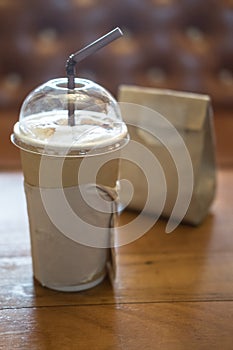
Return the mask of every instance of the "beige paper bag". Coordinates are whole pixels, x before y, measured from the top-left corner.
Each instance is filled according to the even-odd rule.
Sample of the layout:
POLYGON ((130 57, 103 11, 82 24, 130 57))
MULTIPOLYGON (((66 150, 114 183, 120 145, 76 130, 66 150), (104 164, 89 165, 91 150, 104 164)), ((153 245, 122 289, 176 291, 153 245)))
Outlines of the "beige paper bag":
MULTIPOLYGON (((191 160, 191 166, 193 170, 193 188, 190 196, 191 200, 187 205, 187 210, 182 221, 195 225, 200 224, 207 214, 215 194, 216 180, 215 150, 211 103, 209 96, 205 95, 151 88, 121 85, 119 89, 119 94, 118 98, 122 109, 123 119, 127 123, 131 139, 140 143, 153 153, 159 162, 163 169, 166 181, 166 198, 162 213, 163 217, 170 217, 177 198, 178 189, 177 164, 168 151, 164 144, 159 141, 154 135, 159 134, 157 118, 158 113, 174 126, 183 140, 191 160), (123 106, 129 104, 145 106, 144 110, 135 108, 135 113, 129 113, 129 109, 123 106), (151 134, 139 127, 137 125, 146 126, 147 130, 151 130, 151 134), (150 110, 157 111, 153 114, 146 112, 150 110)), ((128 208, 142 210, 145 204, 147 195, 147 184, 145 175, 142 170, 134 164, 128 161, 122 161, 120 169, 120 178, 129 180, 132 184, 134 188, 134 194, 128 208)), ((156 202, 163 198, 164 185, 156 177, 153 184, 155 188, 154 203, 146 210, 151 214, 156 214, 157 207, 156 202)), ((179 151, 174 138, 174 149, 179 151)), ((184 174, 185 172, 185 162, 181 167, 184 174)), ((121 195, 124 203, 124 196, 127 197, 127 192, 121 195)), ((171 219, 180 221, 179 217, 174 217, 171 219)), ((173 142, 169 136, 169 144, 173 142)), ((187 189, 182 189, 182 182, 180 185, 182 191, 187 189)))

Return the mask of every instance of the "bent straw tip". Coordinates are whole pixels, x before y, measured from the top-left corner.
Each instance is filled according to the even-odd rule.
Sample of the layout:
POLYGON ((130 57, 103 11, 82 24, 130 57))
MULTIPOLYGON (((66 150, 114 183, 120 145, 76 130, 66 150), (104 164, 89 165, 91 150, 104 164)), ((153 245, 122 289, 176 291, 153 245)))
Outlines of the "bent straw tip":
POLYGON ((117 27, 113 30, 120 32, 119 33, 122 37, 124 34, 121 28, 117 27))

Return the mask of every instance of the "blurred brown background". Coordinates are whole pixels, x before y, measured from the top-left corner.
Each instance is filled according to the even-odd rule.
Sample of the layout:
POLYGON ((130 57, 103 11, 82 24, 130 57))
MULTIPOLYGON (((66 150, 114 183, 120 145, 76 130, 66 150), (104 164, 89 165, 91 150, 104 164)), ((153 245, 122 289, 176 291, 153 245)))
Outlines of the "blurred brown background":
POLYGON ((19 152, 10 144, 9 136, 17 119, 22 101, 30 91, 40 84, 50 79, 65 76, 65 62, 69 55, 117 26, 124 30, 125 36, 80 63, 77 69, 78 76, 93 80, 104 86, 116 96, 118 86, 123 83, 191 91, 209 94, 212 98, 215 115, 215 124, 217 140, 217 159, 219 165, 224 166, 233 163, 232 151, 233 145, 233 23, 233 0, 61 0, 0 0, 0 132, 1 136, 0 169, 19 167, 19 152))

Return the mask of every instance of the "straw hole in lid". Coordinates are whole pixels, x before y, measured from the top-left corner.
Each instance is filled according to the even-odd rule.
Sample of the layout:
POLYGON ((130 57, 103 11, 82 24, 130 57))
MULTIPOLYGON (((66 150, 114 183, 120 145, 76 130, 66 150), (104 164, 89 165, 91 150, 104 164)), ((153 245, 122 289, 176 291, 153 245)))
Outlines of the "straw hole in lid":
MULTIPOLYGON (((75 83, 75 89, 80 89, 84 88, 86 84, 82 83, 75 83)), ((67 83, 60 83, 56 84, 57 87, 60 88, 67 89, 67 83)))

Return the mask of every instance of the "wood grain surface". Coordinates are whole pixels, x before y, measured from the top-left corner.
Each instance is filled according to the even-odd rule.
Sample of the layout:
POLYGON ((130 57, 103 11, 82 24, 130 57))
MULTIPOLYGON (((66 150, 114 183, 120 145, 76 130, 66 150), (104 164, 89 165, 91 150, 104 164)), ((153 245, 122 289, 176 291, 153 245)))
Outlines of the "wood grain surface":
MULTIPOLYGON (((33 279, 32 272, 27 217, 22 182, 22 174, 17 172, 4 172, 0 173, 0 343, 0 349, 110 349, 160 349, 164 350, 203 349, 233 349, 233 218, 232 213, 233 191, 233 169, 228 168, 218 171, 218 189, 216 198, 208 216, 200 227, 181 225, 171 234, 165 234, 166 221, 161 220, 142 237, 134 242, 118 249, 117 254, 117 278, 113 288, 107 279, 95 288, 77 293, 65 293, 53 291, 42 287, 33 279)), ((120 218, 120 225, 128 222, 136 217, 136 213, 125 212, 120 218)))

